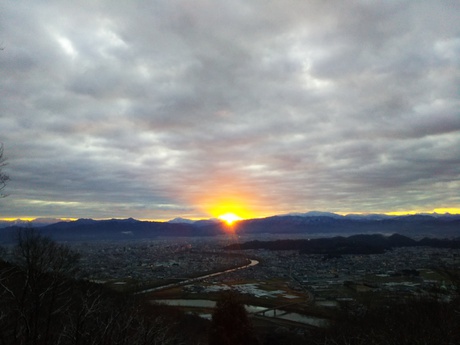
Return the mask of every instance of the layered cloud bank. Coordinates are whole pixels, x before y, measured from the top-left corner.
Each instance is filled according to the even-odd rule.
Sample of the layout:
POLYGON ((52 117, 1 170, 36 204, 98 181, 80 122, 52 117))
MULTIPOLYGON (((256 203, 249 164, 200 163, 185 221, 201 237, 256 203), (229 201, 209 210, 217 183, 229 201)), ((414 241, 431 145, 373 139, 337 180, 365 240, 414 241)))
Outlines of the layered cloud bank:
POLYGON ((248 217, 318 209, 342 212, 432 211, 437 208, 460 209, 460 30, 460 6, 457 1, 427 1, 389 1, 378 3, 363 1, 178 1, 126 2, 100 1, 48 2, 24 1, 8 2, 1 5, 0 98, 0 137, 10 164, 5 168, 12 179, 8 187, 9 197, 1 201, 0 217, 132 217, 146 219, 169 219, 180 215, 188 218, 213 216, 230 211, 248 217))

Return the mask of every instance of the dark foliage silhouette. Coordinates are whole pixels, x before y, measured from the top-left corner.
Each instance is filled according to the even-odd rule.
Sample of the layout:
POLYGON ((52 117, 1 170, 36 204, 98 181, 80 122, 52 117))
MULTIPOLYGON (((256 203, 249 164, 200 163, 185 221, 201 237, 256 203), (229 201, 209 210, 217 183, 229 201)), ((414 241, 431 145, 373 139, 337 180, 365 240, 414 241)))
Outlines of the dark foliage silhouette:
POLYGON ((212 317, 209 336, 209 345, 242 345, 257 344, 254 334, 253 328, 243 304, 239 301, 237 293, 232 292, 226 292, 221 295, 216 304, 212 317))

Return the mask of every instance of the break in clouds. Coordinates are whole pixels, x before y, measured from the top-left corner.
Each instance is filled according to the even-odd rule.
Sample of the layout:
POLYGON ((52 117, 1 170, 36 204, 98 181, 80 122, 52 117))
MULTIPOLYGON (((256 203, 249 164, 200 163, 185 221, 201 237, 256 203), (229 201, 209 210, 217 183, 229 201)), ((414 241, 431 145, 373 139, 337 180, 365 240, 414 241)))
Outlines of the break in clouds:
POLYGON ((0 4, 0 89, 0 118, 1 138, 9 164, 4 170, 12 177, 6 191, 11 195, 1 202, 1 217, 37 216, 70 217, 125 217, 167 219, 177 216, 208 217, 211 204, 232 198, 255 214, 262 215, 317 209, 340 212, 381 212, 460 207, 460 6, 458 1, 202 1, 72 1, 11 1, 0 4))

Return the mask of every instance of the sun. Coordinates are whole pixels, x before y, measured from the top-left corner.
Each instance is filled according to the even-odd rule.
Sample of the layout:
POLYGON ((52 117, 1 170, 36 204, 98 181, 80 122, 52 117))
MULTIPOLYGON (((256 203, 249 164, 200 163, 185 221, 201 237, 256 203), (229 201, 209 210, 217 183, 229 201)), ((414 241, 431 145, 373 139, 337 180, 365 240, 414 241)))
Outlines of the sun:
POLYGON ((243 219, 234 213, 228 212, 224 214, 223 214, 217 217, 220 219, 224 221, 229 225, 231 225, 235 222, 243 219))

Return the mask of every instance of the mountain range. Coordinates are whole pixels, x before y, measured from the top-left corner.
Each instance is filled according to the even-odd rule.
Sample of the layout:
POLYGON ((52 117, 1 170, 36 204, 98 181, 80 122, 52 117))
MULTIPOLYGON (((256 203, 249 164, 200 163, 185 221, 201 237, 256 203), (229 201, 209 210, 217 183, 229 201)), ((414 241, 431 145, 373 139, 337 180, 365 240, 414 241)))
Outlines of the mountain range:
POLYGON ((79 219, 75 221, 60 221, 49 224, 38 222, 12 224, 0 229, 0 242, 11 242, 18 228, 35 227, 38 231, 59 241, 75 241, 140 239, 155 238, 159 236, 212 236, 233 233, 241 235, 279 234, 318 235, 344 235, 377 233, 390 234, 396 233, 414 237, 422 237, 427 236, 439 238, 460 237, 460 215, 442 214, 424 214, 401 216, 375 215, 341 215, 316 211, 306 213, 281 215, 264 218, 251 219, 239 221, 230 226, 218 219, 212 219, 195 221, 186 219, 178 218, 168 222, 142 221, 131 218, 127 219, 113 219, 105 220, 79 219))

